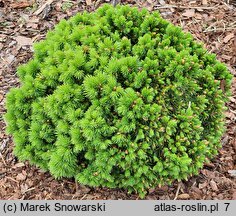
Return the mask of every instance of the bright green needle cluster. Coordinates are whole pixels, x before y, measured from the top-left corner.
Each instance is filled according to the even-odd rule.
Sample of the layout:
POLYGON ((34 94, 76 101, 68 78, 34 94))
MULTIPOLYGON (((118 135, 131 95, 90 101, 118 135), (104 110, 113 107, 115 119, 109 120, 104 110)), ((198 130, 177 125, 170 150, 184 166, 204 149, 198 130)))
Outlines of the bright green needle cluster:
POLYGON ((141 10, 127 6, 119 6, 115 8, 106 4, 93 13, 80 13, 68 20, 62 20, 47 36, 45 40, 34 45, 34 58, 26 64, 19 67, 17 71, 22 87, 12 89, 7 96, 7 111, 6 118, 9 133, 13 135, 15 146, 14 151, 20 160, 28 160, 33 164, 51 172, 55 177, 74 177, 82 184, 93 186, 102 186, 112 188, 125 188, 129 191, 137 191, 142 198, 148 189, 160 184, 170 183, 174 180, 180 180, 198 172, 206 159, 215 156, 220 145, 220 139, 224 130, 224 105, 229 95, 231 76, 225 65, 221 63, 200 44, 194 41, 192 36, 161 18, 158 12, 150 13, 146 9, 141 10))

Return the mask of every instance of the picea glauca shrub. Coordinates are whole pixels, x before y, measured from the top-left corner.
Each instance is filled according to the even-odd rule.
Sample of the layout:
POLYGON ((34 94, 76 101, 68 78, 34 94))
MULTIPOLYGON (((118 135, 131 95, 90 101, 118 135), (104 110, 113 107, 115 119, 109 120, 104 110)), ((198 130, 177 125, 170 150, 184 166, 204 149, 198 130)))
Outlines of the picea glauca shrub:
POLYGON ((127 6, 116 6, 105 5, 93 13, 80 13, 68 20, 62 20, 47 36, 45 40, 34 45, 34 58, 26 64, 19 67, 17 73, 21 82, 21 87, 12 89, 7 96, 7 111, 6 118, 9 133, 13 135, 15 146, 14 151, 19 160, 28 160, 33 164, 51 172, 56 177, 74 177, 82 184, 92 186, 102 186, 112 188, 125 188, 129 191, 137 191, 142 198, 148 189, 160 184, 170 183, 174 180, 180 180, 197 173, 207 159, 217 154, 217 150, 220 146, 220 139, 224 130, 224 105, 229 95, 231 76, 225 65, 216 60, 215 55, 208 53, 201 44, 197 43, 189 33, 185 33, 178 27, 161 18, 158 12, 150 13, 146 9, 141 10, 127 6))

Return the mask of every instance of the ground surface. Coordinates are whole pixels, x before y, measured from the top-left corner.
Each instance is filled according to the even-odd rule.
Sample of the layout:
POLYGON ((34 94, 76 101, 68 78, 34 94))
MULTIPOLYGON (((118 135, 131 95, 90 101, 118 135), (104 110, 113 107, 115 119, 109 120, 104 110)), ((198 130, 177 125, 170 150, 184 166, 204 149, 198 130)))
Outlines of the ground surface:
MULTIPOLYGON (((5 134, 5 124, 2 116, 6 111, 4 107, 6 92, 12 87, 18 85, 18 80, 15 73, 17 66, 25 62, 32 57, 32 42, 43 39, 47 30, 52 29, 55 24, 62 18, 67 18, 80 11, 86 10, 92 11, 105 2, 113 2, 109 0, 76 0, 72 1, 66 0, 53 1, 39 0, 0 0, 0 120, 0 199, 139 199, 137 194, 127 194, 125 190, 112 190, 104 188, 92 188, 79 185, 75 183, 73 179, 56 180, 48 173, 46 173, 27 163, 22 163, 17 160, 12 153, 13 145, 11 137, 5 134)), ((209 50, 217 54, 218 59, 226 63, 233 74, 236 75, 236 0, 184 0, 180 1, 168 0, 140 0, 136 1, 128 0, 123 0, 121 4, 131 4, 140 7, 147 7, 150 11, 159 9, 163 17, 180 26, 187 31, 191 32, 195 38, 204 42, 209 50)), ((222 139, 223 146, 218 155, 211 163, 205 165, 198 175, 191 178, 187 181, 179 183, 175 182, 170 186, 157 187, 150 190, 146 199, 236 199, 236 184, 235 175, 232 170, 236 170, 236 126, 235 122, 236 114, 236 82, 235 78, 232 84, 232 96, 227 106, 228 108, 226 115, 227 132, 222 139)))

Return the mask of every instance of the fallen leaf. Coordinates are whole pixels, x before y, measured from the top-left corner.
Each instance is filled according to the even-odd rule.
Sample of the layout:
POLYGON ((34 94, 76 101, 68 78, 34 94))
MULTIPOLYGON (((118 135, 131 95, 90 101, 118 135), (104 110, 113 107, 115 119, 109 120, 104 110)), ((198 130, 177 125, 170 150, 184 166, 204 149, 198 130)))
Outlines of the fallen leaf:
POLYGON ((17 36, 15 39, 17 42, 19 46, 24 46, 28 45, 31 46, 32 44, 32 39, 27 37, 21 36, 17 36))
POLYGON ((178 195, 178 198, 181 199, 189 199, 190 197, 190 195, 186 193, 178 195))
POLYGON ((232 33, 228 34, 224 39, 223 42, 226 43, 232 39, 233 37, 234 39, 234 33, 232 33))
POLYGON ((86 4, 89 6, 91 6, 92 5, 92 1, 90 0, 86 0, 86 4))
POLYGON ((26 165, 24 163, 20 162, 16 164, 11 168, 17 168, 24 167, 26 165))
POLYGON ((47 0, 47 2, 37 9, 34 13, 34 15, 38 15, 44 11, 46 7, 50 6, 52 4, 54 0, 47 0))
POLYGON ((26 178, 26 176, 21 173, 20 173, 16 176, 16 180, 21 181, 25 180, 26 178))
POLYGON ((185 11, 182 15, 188 17, 193 17, 195 14, 195 10, 193 9, 189 9, 185 11))
POLYGON ((211 180, 210 183, 211 187, 213 191, 217 191, 218 189, 217 185, 215 181, 211 180))
POLYGON ((231 175, 229 176, 236 177, 236 170, 228 170, 228 173, 231 175))
POLYGON ((160 5, 165 5, 166 4, 165 0, 159 0, 160 5))
POLYGON ((9 65, 14 61, 15 57, 14 55, 10 54, 6 57, 6 61, 7 61, 9 65))

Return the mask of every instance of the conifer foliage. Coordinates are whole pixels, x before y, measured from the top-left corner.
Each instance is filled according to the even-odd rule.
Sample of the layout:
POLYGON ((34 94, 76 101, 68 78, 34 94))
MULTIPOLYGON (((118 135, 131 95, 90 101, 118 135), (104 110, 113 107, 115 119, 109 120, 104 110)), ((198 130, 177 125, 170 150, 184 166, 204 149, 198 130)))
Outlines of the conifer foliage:
POLYGON ((17 71, 21 83, 21 87, 11 89, 7 96, 7 111, 6 118, 8 132, 13 135, 15 144, 14 153, 21 160, 28 160, 33 164, 51 172, 56 177, 75 177, 80 183, 91 186, 102 186, 112 188, 125 188, 139 193, 142 198, 148 189, 160 184, 170 183, 174 180, 180 180, 197 173, 205 161, 217 154, 217 150, 220 146, 220 139, 224 130, 224 105, 229 95, 231 76, 225 65, 216 60, 215 55, 210 53, 188 33, 184 33, 181 29, 161 18, 158 12, 149 13, 146 9, 140 10, 126 6, 114 7, 106 4, 93 13, 79 13, 67 21, 63 19, 53 30, 48 33, 46 39, 34 45, 34 58, 26 64, 19 67, 17 71))

